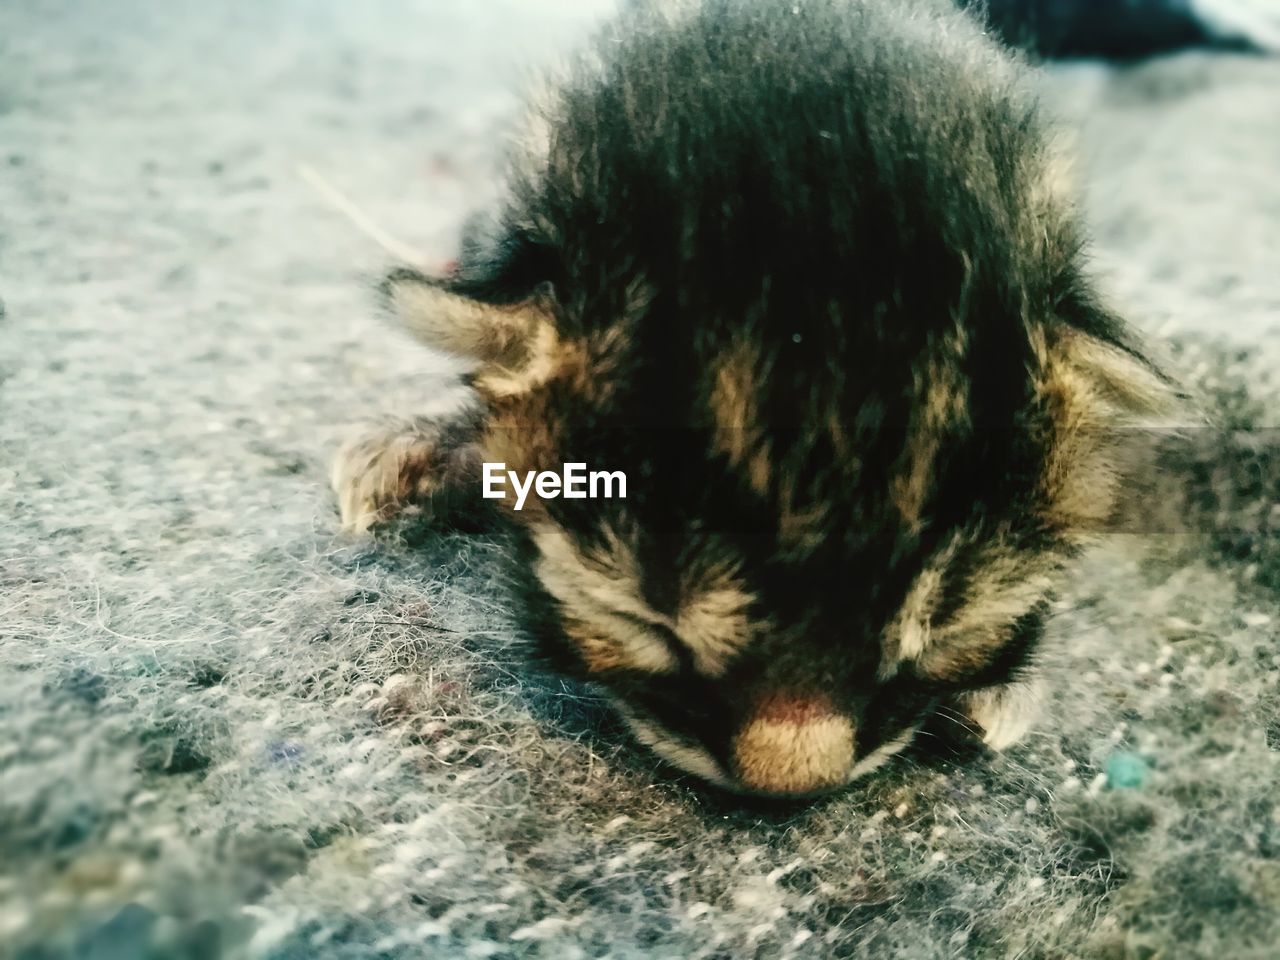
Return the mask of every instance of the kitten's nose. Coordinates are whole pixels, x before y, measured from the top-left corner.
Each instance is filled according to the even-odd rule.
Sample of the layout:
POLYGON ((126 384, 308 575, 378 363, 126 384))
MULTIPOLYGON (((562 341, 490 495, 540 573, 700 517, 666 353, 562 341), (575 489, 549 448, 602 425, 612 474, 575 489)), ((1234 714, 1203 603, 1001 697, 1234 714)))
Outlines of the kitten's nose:
POLYGON ((852 719, 837 710, 828 698, 818 695, 775 695, 762 699, 733 742, 733 754, 738 779, 746 787, 772 794, 791 795, 806 794, 841 785, 847 781, 853 764, 855 729, 852 719))

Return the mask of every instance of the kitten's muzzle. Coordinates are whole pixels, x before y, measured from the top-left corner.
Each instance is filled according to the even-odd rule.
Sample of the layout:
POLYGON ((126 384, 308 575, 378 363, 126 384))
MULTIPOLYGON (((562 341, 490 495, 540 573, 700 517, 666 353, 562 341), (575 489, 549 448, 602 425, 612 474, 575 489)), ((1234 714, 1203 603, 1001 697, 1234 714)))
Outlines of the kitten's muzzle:
POLYGON ((732 746, 733 773, 740 784, 751 791, 781 796, 802 796, 842 786, 849 781, 854 767, 856 727, 852 718, 836 708, 829 698, 819 694, 773 694, 761 699, 734 739, 732 746))

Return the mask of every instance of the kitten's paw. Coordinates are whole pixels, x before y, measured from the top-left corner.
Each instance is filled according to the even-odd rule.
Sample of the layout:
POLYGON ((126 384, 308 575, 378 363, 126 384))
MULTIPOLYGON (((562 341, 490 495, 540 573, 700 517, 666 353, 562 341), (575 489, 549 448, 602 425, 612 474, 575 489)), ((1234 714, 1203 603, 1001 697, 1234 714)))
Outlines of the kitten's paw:
POLYGON ((429 509, 432 498, 445 486, 447 472, 438 440, 431 431, 410 424, 376 429, 354 437, 342 446, 334 459, 331 470, 331 485, 337 496, 344 532, 363 533, 376 524, 392 519, 410 505, 429 509))
POLYGON ((975 732, 986 746, 993 750, 1004 750, 1021 740, 1035 723, 1040 714, 1045 695, 1043 682, 1039 678, 1033 677, 1010 683, 968 692, 957 697, 955 706, 976 728, 975 732))

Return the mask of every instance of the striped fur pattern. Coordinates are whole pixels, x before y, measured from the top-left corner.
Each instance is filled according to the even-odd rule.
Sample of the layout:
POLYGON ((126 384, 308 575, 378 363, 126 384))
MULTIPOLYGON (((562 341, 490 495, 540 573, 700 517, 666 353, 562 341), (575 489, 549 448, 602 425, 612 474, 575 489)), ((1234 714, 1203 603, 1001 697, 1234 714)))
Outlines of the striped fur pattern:
MULTIPOLYGON (((603 688, 643 742, 684 770, 739 791, 802 797, 839 787, 899 751, 934 710, 960 711, 995 748, 1017 740, 1037 702, 1033 660, 1055 581, 1080 545, 1105 522, 1120 483, 1114 428, 1160 414, 1174 392, 1096 296, 1082 267, 1080 230, 1018 64, 988 41, 963 12, 928 0, 693 0, 629 13, 536 100, 513 159, 505 206, 467 244, 457 272, 443 280, 400 269, 386 280, 387 300, 422 340, 475 362, 465 430, 411 426, 412 484, 366 475, 396 466, 356 443, 362 463, 335 470, 338 487, 436 497, 421 468, 432 462, 454 486, 480 486, 464 464, 499 460, 513 470, 557 470, 568 460, 628 474, 627 500, 531 499, 508 518, 520 532, 528 625, 558 666, 603 688)), ((363 514, 386 514, 385 496, 363 514)))

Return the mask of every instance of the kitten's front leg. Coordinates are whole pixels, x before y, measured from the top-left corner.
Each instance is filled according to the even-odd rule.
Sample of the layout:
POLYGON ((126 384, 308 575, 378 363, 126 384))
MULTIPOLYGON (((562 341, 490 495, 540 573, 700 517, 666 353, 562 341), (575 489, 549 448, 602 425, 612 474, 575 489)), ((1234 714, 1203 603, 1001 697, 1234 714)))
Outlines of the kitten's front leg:
POLYGON ((474 409, 441 417, 420 416, 381 423, 353 437, 340 448, 331 467, 331 485, 337 495, 344 531, 359 533, 411 509, 434 519, 444 518, 461 505, 479 498, 482 453, 477 443, 483 420, 474 409))

